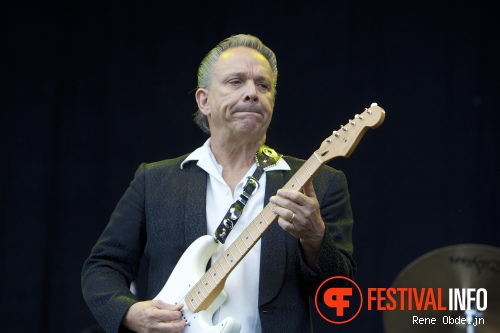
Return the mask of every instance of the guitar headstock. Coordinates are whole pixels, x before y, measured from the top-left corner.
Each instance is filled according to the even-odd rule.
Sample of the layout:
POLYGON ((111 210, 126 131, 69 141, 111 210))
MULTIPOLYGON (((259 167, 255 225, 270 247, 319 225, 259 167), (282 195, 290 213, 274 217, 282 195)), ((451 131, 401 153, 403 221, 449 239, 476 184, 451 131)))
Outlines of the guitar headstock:
POLYGON ((323 141, 320 147, 315 153, 316 156, 325 163, 331 159, 338 156, 349 157, 356 147, 365 132, 370 128, 376 128, 382 124, 385 118, 385 111, 374 102, 370 107, 366 109, 360 114, 356 114, 353 119, 336 131, 330 136, 323 141))

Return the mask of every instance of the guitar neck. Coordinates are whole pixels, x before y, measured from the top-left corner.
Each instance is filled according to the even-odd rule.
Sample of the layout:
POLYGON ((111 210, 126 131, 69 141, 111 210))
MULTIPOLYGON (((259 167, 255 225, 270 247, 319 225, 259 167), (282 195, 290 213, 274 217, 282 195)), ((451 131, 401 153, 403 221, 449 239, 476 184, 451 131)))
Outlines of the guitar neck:
MULTIPOLYGON (((272 204, 267 204, 259 214, 237 238, 211 267, 185 297, 186 304, 192 312, 197 312, 206 309, 218 295, 222 289, 227 277, 275 221, 279 218, 274 212, 272 208, 272 204)), ((305 183, 312 178, 323 165, 325 163, 314 153, 285 185, 285 189, 300 191, 305 183)))

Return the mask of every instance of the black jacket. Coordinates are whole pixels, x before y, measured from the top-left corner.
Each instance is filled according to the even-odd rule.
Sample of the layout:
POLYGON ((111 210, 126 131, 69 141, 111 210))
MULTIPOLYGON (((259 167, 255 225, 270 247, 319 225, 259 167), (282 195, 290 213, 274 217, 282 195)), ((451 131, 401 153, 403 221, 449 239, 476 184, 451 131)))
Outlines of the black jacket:
MULTIPOLYGON (((82 289, 85 300, 99 323, 108 332, 126 332, 120 324, 127 309, 138 300, 129 290, 130 283, 137 278, 140 260, 143 255, 149 264, 148 296, 150 300, 159 293, 183 252, 194 240, 207 233, 205 206, 207 174, 192 162, 185 164, 182 170, 180 165, 187 155, 178 158, 149 164, 142 164, 137 171, 134 179, 116 207, 107 226, 84 265, 82 273, 82 289)), ((263 333, 295 332, 300 333, 311 331, 309 295, 313 296, 318 286, 327 278, 340 275, 352 278, 355 271, 351 234, 353 222, 346 179, 343 173, 329 167, 323 167, 315 177, 313 183, 327 229, 324 244, 318 260, 319 274, 305 266, 298 240, 283 230, 275 222, 262 238, 259 296, 259 311, 263 333)), ((290 157, 284 157, 292 171, 272 171, 267 173, 265 203, 281 188, 300 167, 304 161, 290 157)))

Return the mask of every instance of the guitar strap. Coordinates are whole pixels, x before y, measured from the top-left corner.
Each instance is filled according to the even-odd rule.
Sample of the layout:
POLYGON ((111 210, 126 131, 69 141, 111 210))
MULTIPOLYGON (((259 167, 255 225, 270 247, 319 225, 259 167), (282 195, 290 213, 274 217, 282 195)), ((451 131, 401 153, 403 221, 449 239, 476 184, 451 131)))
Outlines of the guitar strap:
POLYGON ((230 207, 215 232, 215 240, 224 244, 228 235, 239 219, 248 201, 252 195, 259 187, 259 183, 258 181, 267 168, 276 165, 282 155, 278 154, 276 151, 265 145, 263 145, 256 154, 255 158, 257 165, 257 167, 252 176, 246 178, 242 193, 236 201, 230 207))

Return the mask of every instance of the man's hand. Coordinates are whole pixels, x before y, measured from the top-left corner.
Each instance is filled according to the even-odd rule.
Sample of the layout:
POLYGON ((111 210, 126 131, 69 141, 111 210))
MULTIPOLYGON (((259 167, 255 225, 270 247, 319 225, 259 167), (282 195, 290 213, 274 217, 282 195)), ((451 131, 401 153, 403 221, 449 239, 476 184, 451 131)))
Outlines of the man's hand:
POLYGON ((289 190, 282 189, 278 190, 277 195, 270 198, 271 207, 275 213, 279 216, 278 222, 281 227, 295 237, 300 239, 300 243, 304 252, 308 266, 315 270, 318 255, 322 246, 325 234, 325 225, 320 213, 320 207, 311 181, 308 181, 303 188, 303 193, 289 190))
POLYGON ((181 318, 181 310, 183 306, 182 304, 174 306, 158 300, 152 300, 133 304, 126 313, 122 323, 127 328, 139 333, 148 333, 159 332, 170 333, 181 332, 185 326, 185 322, 181 318))

